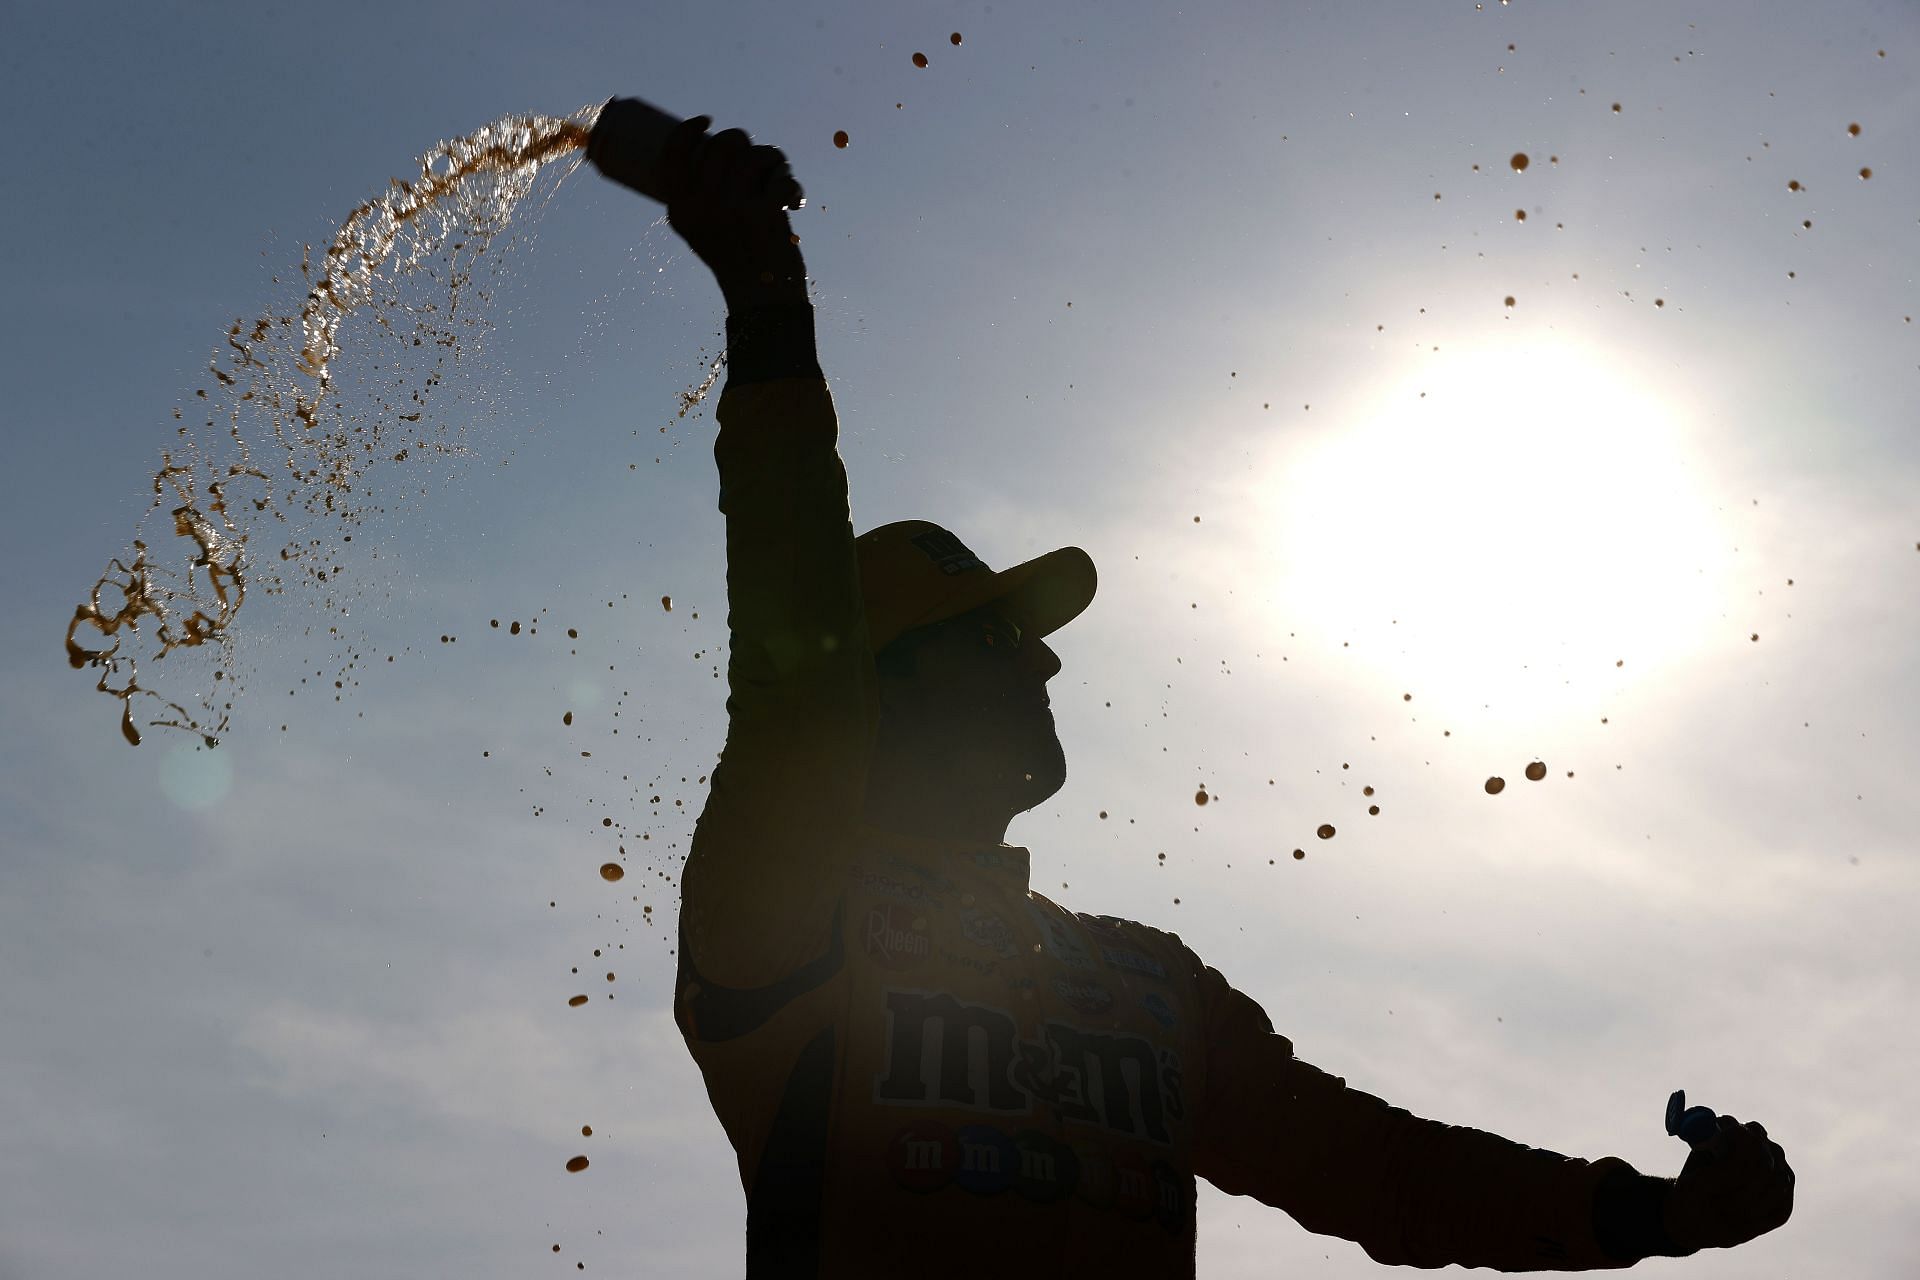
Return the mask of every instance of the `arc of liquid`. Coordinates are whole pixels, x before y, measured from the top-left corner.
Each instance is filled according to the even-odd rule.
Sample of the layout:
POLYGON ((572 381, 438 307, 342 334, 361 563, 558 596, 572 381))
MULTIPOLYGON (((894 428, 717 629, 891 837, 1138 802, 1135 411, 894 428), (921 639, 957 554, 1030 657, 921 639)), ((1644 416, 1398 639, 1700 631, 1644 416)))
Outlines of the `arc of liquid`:
MULTIPOLYGON (((388 191, 357 206, 336 231, 297 317, 264 316, 247 329, 237 320, 226 336, 230 370, 210 365, 220 395, 230 399, 225 445, 237 456, 222 465, 190 437, 181 452, 164 451, 147 514, 168 506, 174 535, 189 544, 182 571, 155 564, 146 541, 136 536, 130 557, 114 557, 67 624, 65 647, 71 667, 100 669, 96 689, 121 701, 121 733, 131 745, 142 741, 132 708, 136 697, 153 698, 159 709, 147 725, 194 731, 211 747, 228 726, 228 704, 202 699, 206 718, 140 684, 139 654, 128 642, 150 624, 150 659, 211 644, 225 651, 252 577, 247 552, 251 524, 261 517, 286 521, 285 503, 276 506, 271 474, 253 463, 251 443, 241 428, 242 408, 269 414, 272 441, 284 454, 294 500, 320 518, 354 514, 340 496, 352 492, 362 469, 378 460, 379 429, 331 427, 327 402, 343 319, 360 307, 379 307, 378 285, 389 274, 412 273, 453 236, 455 253, 471 244, 464 272, 456 265, 449 282, 448 316, 455 314, 474 259, 502 227, 545 163, 570 153, 583 153, 597 105, 567 118, 511 116, 426 153, 416 180, 392 179, 388 191), (257 482, 263 491, 234 512, 228 486, 240 480, 257 482), (487 200, 474 197, 470 184, 482 174, 506 180, 487 200), (429 213, 439 216, 440 227, 407 239, 429 213), (278 345, 298 328, 298 353, 278 345), (279 365, 297 371, 298 378, 280 376, 279 365)), ((313 558, 306 548, 289 544, 278 557, 287 563, 313 558)), ((329 581, 326 567, 308 566, 319 583, 329 581)), ((310 256, 301 263, 303 278, 314 279, 310 256)), ((417 412, 395 414, 399 421, 418 422, 417 412)))

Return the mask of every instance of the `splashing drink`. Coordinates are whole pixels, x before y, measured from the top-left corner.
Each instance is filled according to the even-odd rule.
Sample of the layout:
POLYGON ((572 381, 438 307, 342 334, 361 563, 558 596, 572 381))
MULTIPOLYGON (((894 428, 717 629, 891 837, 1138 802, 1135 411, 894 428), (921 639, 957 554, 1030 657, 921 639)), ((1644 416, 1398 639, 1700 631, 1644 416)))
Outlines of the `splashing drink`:
POLYGON ((370 474, 460 452, 456 429, 435 420, 438 389, 484 334, 490 244, 533 190, 544 165, 583 149, 596 113, 589 109, 570 117, 511 116, 428 151, 413 179, 398 179, 350 212, 317 262, 310 253, 299 264, 305 297, 247 324, 236 319, 208 368, 211 382, 195 392, 193 420, 176 408, 174 428, 154 477, 148 514, 164 521, 154 535, 133 538, 131 552, 111 560, 66 624, 65 649, 70 666, 98 670, 97 689, 120 702, 122 736, 133 745, 141 741, 135 701, 148 711, 144 725, 185 730, 212 746, 227 729, 236 689, 230 644, 251 584, 271 594, 303 586, 334 614, 348 613, 351 531, 382 511, 370 474), (191 652, 216 653, 219 665, 199 688, 166 696, 142 683, 140 669, 174 654, 174 671, 191 652), (344 357, 371 354, 380 362, 343 378, 344 357), (256 555, 254 538, 271 536, 278 547, 256 555), (386 383, 366 376, 385 365, 386 383))

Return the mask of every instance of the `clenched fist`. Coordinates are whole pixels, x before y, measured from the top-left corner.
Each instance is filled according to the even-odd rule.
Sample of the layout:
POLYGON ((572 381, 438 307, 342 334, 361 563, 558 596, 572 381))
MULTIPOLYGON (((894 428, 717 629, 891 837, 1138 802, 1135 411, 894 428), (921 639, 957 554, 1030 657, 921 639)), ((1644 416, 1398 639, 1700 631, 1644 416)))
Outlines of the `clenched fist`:
POLYGON ((1732 1116, 1717 1117, 1718 1132, 1690 1153, 1667 1201, 1663 1225, 1675 1244, 1688 1248, 1733 1247, 1785 1224, 1791 1214, 1795 1177, 1780 1146, 1770 1140, 1764 1127, 1756 1122, 1741 1124, 1732 1116))
POLYGON ((711 117, 701 116, 683 122, 668 137, 661 159, 661 181, 667 201, 669 223, 713 272, 732 311, 779 303, 807 303, 805 266, 780 197, 771 190, 786 169, 786 156, 775 147, 753 145, 744 130, 730 129, 708 137, 711 117))

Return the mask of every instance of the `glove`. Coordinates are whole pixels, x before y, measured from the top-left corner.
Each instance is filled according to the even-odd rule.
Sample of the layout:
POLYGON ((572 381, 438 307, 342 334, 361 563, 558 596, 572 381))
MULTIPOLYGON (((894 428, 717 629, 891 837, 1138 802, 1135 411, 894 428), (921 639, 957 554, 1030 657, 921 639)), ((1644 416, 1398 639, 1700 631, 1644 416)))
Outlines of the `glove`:
POLYGON ((747 133, 734 128, 709 137, 710 117, 702 116, 683 122, 667 138, 661 158, 661 184, 666 196, 669 223, 711 270, 733 310, 787 303, 807 304, 805 266, 786 211, 772 190, 775 178, 787 172, 787 157, 776 147, 753 145, 747 133))
POLYGON ((1791 1214, 1795 1177, 1781 1148, 1758 1122, 1740 1123, 1732 1116, 1720 1115, 1710 1136, 1695 1143, 1666 1202, 1663 1227, 1675 1244, 1689 1249, 1736 1246, 1785 1224, 1791 1214))

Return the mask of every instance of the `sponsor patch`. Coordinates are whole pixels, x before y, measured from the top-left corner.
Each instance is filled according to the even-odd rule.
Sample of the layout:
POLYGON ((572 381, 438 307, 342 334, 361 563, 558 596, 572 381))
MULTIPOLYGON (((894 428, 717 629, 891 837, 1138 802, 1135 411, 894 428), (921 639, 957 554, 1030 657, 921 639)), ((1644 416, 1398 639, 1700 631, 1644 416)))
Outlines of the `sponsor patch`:
POLYGON ((1146 1161, 1139 1154, 1123 1150, 1114 1153, 1116 1204, 1121 1213, 1129 1218, 1142 1221, 1154 1216, 1157 1205, 1157 1198, 1154 1174, 1146 1161))
POLYGON ((938 894, 951 894, 957 887, 949 877, 913 861, 897 857, 888 860, 887 867, 903 877, 919 881, 930 890, 938 894))
POLYGON ((1071 1147, 1037 1130, 1028 1129, 1016 1135, 1013 1141, 1018 1161, 1013 1180, 1014 1189, 1024 1198, 1040 1203, 1053 1203, 1072 1193, 1079 1180, 1078 1159, 1071 1147))
POLYGON ((1091 1030, 1051 1019, 1039 1025, 1037 1038, 1023 1037, 1010 1010, 963 1003, 945 991, 889 990, 885 992, 887 1048, 884 1065, 874 1078, 874 1102, 887 1105, 960 1107, 1009 1115, 1032 1115, 1037 1105, 1051 1114, 1055 1123, 1097 1126, 1112 1134, 1168 1146, 1175 1140, 1171 1123, 1185 1119, 1183 1084, 1177 1054, 1138 1035, 1091 1030))
POLYGON ((863 949, 877 963, 889 969, 898 970, 916 966, 928 958, 931 948, 926 919, 909 907, 887 903, 871 907, 861 928, 863 949))
POLYGON ((1064 977, 1055 977, 1051 984, 1056 995, 1069 1006, 1079 1012, 1093 1016, 1101 1015, 1110 1011, 1113 1005, 1113 997, 1107 989, 1095 982, 1064 977))
POLYGON ((1182 1230, 1186 1219, 1184 1181, 1166 1161, 1157 1159, 1152 1166, 1151 1173, 1154 1185, 1154 1213, 1161 1226, 1172 1234, 1182 1230))
POLYGON ((896 1131, 889 1145, 887 1156, 888 1169, 896 1185, 917 1192, 933 1191, 945 1186, 952 1176, 958 1162, 958 1146, 952 1132, 947 1126, 927 1120, 896 1131))
POLYGON ((933 887, 918 883, 902 877, 860 866, 849 868, 848 877, 853 883, 866 890, 918 906, 944 910, 947 904, 944 893, 933 887))
POLYGON ((944 963, 954 968, 967 970, 984 976, 993 974, 997 970, 998 961, 968 954, 962 954, 942 946, 937 948, 938 954, 944 963))
POLYGON ((1043 939, 1042 946, 1059 963, 1074 969, 1093 969, 1093 961, 1082 943, 1057 914, 1048 911, 1029 898, 1025 904, 1043 939))
POLYGON ((1071 1145, 1079 1168, 1075 1192, 1079 1199, 1096 1209, 1105 1210, 1115 1208, 1118 1191, 1117 1170, 1112 1158, 1106 1149, 1090 1142, 1076 1141, 1071 1145))
POLYGON ((992 913, 965 909, 961 916, 961 930, 963 938, 976 946, 984 948, 1003 958, 1011 957, 1018 948, 1012 930, 1002 918, 992 913))
POLYGON ((1103 945, 1098 948, 1103 959, 1113 967, 1163 981, 1167 979, 1167 971, 1159 961, 1144 953, 1130 948, 1112 947, 1103 945))
MULTIPOLYGON (((956 1131, 939 1122, 923 1121, 897 1130, 889 1143, 885 1161, 893 1182, 903 1189, 924 1194, 956 1184, 978 1195, 995 1194, 1010 1187, 1025 1199, 1038 1203, 1054 1203, 1082 1189, 1081 1157, 1076 1148, 1037 1129, 1027 1129, 1011 1137, 991 1125, 970 1125, 956 1131)), ((1097 1156, 1106 1184, 1093 1190, 1111 1205, 1113 1172, 1103 1156, 1097 1156)))
POLYGON ((956 1136, 959 1153, 959 1164, 952 1178, 955 1184, 974 1194, 989 1195, 1000 1193, 1014 1183, 1021 1156, 1011 1138, 993 1126, 977 1124, 961 1127, 956 1136))
POLYGON ((950 576, 969 571, 987 571, 985 565, 954 535, 944 529, 934 529, 914 535, 908 541, 939 568, 943 574, 950 576))

